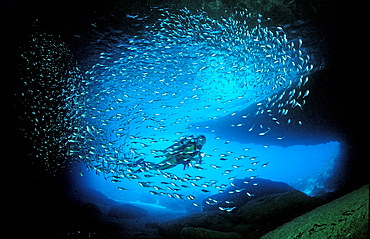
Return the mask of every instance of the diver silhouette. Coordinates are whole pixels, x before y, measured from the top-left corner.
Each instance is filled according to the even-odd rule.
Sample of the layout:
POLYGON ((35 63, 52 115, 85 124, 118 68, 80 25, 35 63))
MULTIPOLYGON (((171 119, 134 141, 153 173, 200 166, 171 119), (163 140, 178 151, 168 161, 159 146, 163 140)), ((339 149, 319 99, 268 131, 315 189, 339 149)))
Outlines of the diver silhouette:
POLYGON ((163 150, 155 150, 163 154, 155 156, 156 158, 160 157, 164 157, 166 158, 159 163, 156 163, 145 161, 141 159, 135 162, 136 165, 140 167, 140 169, 136 170, 135 173, 142 172, 152 170, 166 170, 174 167, 180 164, 184 165, 184 170, 192 165, 192 161, 194 161, 198 164, 202 164, 202 158, 200 150, 206 142, 206 138, 204 135, 200 135, 197 137, 191 136, 183 136, 178 139, 174 144, 167 148, 163 150))

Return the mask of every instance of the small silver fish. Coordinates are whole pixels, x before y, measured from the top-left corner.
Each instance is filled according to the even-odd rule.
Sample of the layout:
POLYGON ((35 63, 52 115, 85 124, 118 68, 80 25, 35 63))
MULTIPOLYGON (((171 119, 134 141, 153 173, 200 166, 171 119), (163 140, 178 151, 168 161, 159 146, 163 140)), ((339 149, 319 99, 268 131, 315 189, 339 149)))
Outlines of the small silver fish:
POLYGON ((185 197, 188 198, 186 199, 193 200, 197 198, 192 195, 189 195, 185 197))

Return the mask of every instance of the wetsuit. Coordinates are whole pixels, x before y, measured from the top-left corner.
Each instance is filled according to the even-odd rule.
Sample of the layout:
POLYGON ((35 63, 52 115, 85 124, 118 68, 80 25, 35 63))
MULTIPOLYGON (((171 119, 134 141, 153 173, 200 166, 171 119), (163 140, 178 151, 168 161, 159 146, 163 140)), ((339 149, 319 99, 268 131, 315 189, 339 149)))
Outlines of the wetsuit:
POLYGON ((145 169, 139 169, 134 172, 141 172, 149 170, 166 170, 174 167, 180 164, 184 164, 184 170, 191 165, 191 162, 197 155, 199 158, 196 163, 201 163, 202 161, 200 153, 201 147, 202 149, 203 144, 199 144, 196 139, 191 136, 186 136, 174 144, 162 151, 163 155, 155 157, 166 157, 158 164, 150 162, 145 161, 142 159, 137 161, 136 165, 141 164, 147 168, 145 169))
POLYGON ((201 160, 200 155, 200 149, 198 149, 197 144, 194 142, 189 142, 189 143, 180 147, 174 152, 170 152, 164 155, 167 157, 157 165, 155 169, 163 170, 168 169, 174 167, 179 164, 183 164, 184 165, 184 169, 186 169, 186 167, 190 165, 191 160, 198 155, 199 157, 198 163, 199 161, 199 164, 201 160))

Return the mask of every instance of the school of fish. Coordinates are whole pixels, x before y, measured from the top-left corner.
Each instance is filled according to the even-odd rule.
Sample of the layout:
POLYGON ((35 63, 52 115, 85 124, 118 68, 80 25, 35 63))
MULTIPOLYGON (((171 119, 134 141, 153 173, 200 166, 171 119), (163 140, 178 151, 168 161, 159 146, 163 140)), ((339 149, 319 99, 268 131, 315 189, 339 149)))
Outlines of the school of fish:
MULTIPOLYGON (((254 17, 247 11, 239 11, 227 18, 213 19, 204 12, 192 12, 186 9, 173 13, 160 8, 161 16, 156 23, 147 25, 140 34, 133 36, 127 35, 109 51, 99 53, 99 62, 81 75, 78 68, 65 67, 69 77, 55 76, 52 69, 41 73, 49 72, 50 76, 41 81, 34 80, 25 82, 25 94, 38 99, 27 103, 32 110, 27 115, 36 128, 25 135, 31 140, 38 138, 34 147, 40 152, 37 157, 58 159, 61 166, 65 161, 84 163, 88 169, 102 175, 108 180, 119 185, 118 190, 126 191, 124 180, 137 181, 139 187, 146 188, 151 195, 166 195, 171 198, 191 201, 196 198, 192 195, 181 194, 181 190, 191 187, 197 188, 206 195, 208 188, 216 188, 221 194, 225 187, 232 185, 233 176, 229 178, 230 184, 218 184, 218 180, 202 177, 201 171, 208 167, 220 171, 225 177, 234 170, 243 169, 246 173, 251 172, 250 179, 257 177, 254 170, 268 166, 268 162, 255 161, 258 156, 238 155, 232 151, 217 152, 217 147, 211 152, 202 152, 205 158, 218 158, 199 165, 192 165, 200 174, 179 176, 169 171, 154 170, 136 174, 133 165, 139 159, 156 162, 157 151, 166 148, 183 135, 188 135, 200 128, 198 123, 216 120, 227 115, 240 118, 240 123, 231 126, 236 127, 248 126, 249 131, 254 131, 262 137, 272 131, 269 125, 249 125, 249 119, 257 115, 267 114, 275 125, 295 123, 288 117, 291 111, 303 109, 309 91, 305 86, 313 66, 301 39, 289 40, 282 27, 265 26, 270 22, 260 15, 254 17), (242 110, 254 104, 257 110, 246 115, 237 114, 242 110), (217 160, 230 161, 230 168, 218 169, 217 160), (158 176, 163 179, 159 185, 146 180, 158 176), (54 150, 58 152, 57 157, 47 155, 54 150), (239 163, 247 158, 248 163, 239 163), (52 90, 55 84, 59 90, 52 90), (33 84, 39 87, 29 87, 33 84)), ((63 64, 45 47, 39 47, 34 51, 45 51, 42 64, 49 69, 48 64, 63 64)), ((223 145, 231 142, 217 135, 217 129, 205 127, 223 145)), ((235 208, 230 201, 230 207, 219 207, 221 211, 232 212, 235 208)), ((242 193, 253 196, 236 186, 232 193, 242 193)), ((217 200, 209 198, 207 204, 217 204, 217 200)), ((32 55, 24 55, 25 61, 30 61, 32 55)), ((57 49, 66 47, 60 44, 50 48, 57 49)), ((250 149, 240 149, 246 153, 250 149)))

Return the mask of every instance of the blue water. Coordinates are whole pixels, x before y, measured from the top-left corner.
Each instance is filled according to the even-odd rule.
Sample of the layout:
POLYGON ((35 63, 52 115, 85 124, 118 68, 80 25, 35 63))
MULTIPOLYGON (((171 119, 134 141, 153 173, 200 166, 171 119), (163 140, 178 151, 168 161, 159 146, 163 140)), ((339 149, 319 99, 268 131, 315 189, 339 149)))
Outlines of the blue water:
MULTIPOLYGON (((309 146, 297 145, 284 148, 277 146, 271 146, 266 148, 262 145, 254 145, 250 144, 244 145, 236 143, 225 146, 226 145, 216 144, 221 149, 233 150, 235 154, 245 154, 244 147, 251 148, 248 154, 252 156, 258 156, 255 161, 259 161, 256 165, 252 165, 253 161, 249 160, 248 158, 239 160, 231 159, 227 161, 222 161, 215 159, 205 159, 205 170, 199 170, 192 168, 186 170, 180 165, 167 171, 181 177, 186 177, 185 174, 205 177, 194 182, 201 187, 194 187, 187 183, 182 183, 160 176, 149 178, 142 177, 140 180, 122 180, 122 182, 112 183, 109 179, 105 179, 102 174, 98 175, 93 171, 88 171, 83 165, 79 165, 75 171, 74 178, 80 184, 100 191, 112 199, 119 201, 130 201, 155 204, 159 206, 168 206, 169 199, 173 201, 172 207, 177 207, 181 208, 194 202, 199 204, 205 197, 219 193, 219 189, 212 187, 203 187, 202 184, 206 184, 211 180, 217 180, 217 185, 225 185, 230 186, 231 178, 245 179, 253 176, 257 176, 261 178, 287 183, 311 196, 315 196, 317 192, 323 193, 320 189, 333 190, 336 188, 326 188, 325 182, 334 172, 334 166, 339 163, 340 142, 328 142, 330 143, 309 146), (192 201, 176 200, 171 198, 166 195, 157 196, 149 194, 149 191, 156 191, 152 188, 147 188, 140 186, 138 182, 153 182, 149 184, 165 188, 167 187, 160 182, 175 182, 179 187, 168 186, 181 189, 178 193, 182 195, 192 195, 198 198, 192 201), (233 170, 228 174, 223 176, 224 170, 233 170), (221 168, 216 169, 210 166, 212 164, 219 166, 221 168), (245 172, 247 168, 256 169, 251 172, 245 172), (202 188, 211 191, 206 193, 201 191, 202 188), (231 165, 237 165, 242 167, 236 169, 231 165), (121 191, 118 187, 123 187, 128 190, 121 191), (182 188, 181 185, 190 186, 187 188, 182 188), (268 166, 263 166, 266 162, 268 166), (179 207, 179 203, 184 205, 179 207), (82 178, 80 172, 84 175, 82 178)), ((204 147, 204 153, 213 150, 211 146, 213 142, 204 147)), ((165 191, 173 193, 170 189, 165 191)))
POLYGON ((159 207, 168 207, 186 210, 200 204, 203 199, 217 193, 232 185, 233 179, 252 179, 256 177, 284 182, 312 196, 335 189, 327 186, 326 182, 332 175, 334 169, 339 162, 341 143, 335 139, 316 144, 282 146, 282 142, 290 137, 284 134, 284 129, 304 126, 304 106, 309 97, 310 91, 306 85, 315 66, 314 57, 301 39, 289 37, 281 26, 275 26, 263 16, 253 17, 246 11, 237 12, 231 17, 214 19, 201 12, 191 12, 186 9, 173 13, 162 10, 159 19, 153 23, 145 22, 145 18, 127 15, 127 17, 145 26, 143 30, 130 35, 121 31, 107 49, 87 60, 95 64, 72 83, 69 105, 75 129, 67 137, 69 159, 75 163, 71 174, 77 185, 92 188, 102 192, 110 198, 119 201, 154 204, 159 207), (203 164, 185 170, 179 165, 163 172, 154 171, 135 173, 136 168, 129 165, 140 159, 156 163, 162 160, 154 157, 153 150, 165 149, 183 135, 205 135, 208 141, 202 149, 203 164), (219 133, 227 127, 239 128, 237 135, 231 139, 219 133), (247 139, 251 136, 263 138, 257 144, 241 142, 234 139, 241 138, 247 139), (223 119, 223 126, 208 126, 223 119), (257 117, 262 117, 261 122, 256 122, 257 117), (261 143, 265 137, 269 143, 261 143), (196 197, 189 199, 189 195, 196 197))

